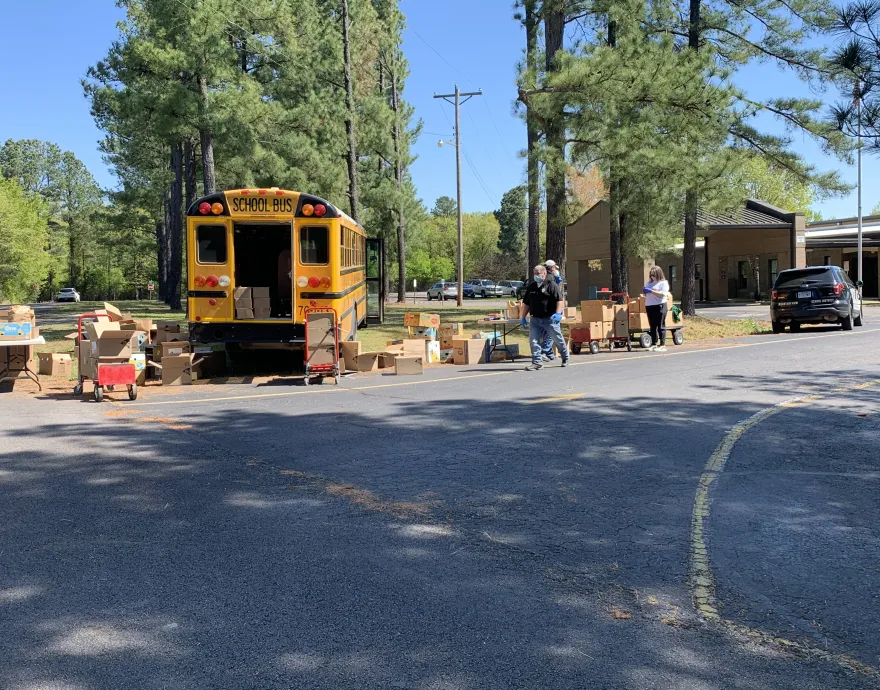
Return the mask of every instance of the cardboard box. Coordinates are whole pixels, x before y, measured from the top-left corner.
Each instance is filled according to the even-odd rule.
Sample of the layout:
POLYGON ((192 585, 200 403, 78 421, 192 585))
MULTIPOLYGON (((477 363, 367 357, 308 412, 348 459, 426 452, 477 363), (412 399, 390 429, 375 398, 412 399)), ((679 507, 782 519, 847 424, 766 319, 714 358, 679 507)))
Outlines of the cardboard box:
POLYGON ((110 303, 104 302, 104 310, 109 317, 111 322, 118 322, 123 320, 123 316, 120 310, 110 303))
POLYGON ((131 319, 129 320, 124 320, 119 322, 119 326, 121 330, 137 331, 141 331, 148 335, 155 329, 155 327, 151 319, 131 319))
POLYGON ((440 357, 441 363, 452 363, 454 360, 454 348, 442 349, 441 347, 440 353, 440 357))
POLYGON ((613 329, 614 337, 619 338, 629 338, 629 326, 628 321, 622 321, 616 320, 613 324, 613 329))
POLYGON ((403 356, 401 352, 396 350, 386 351, 380 354, 378 361, 378 369, 394 368, 396 359, 401 356, 403 356))
POLYGON ((440 319, 439 315, 426 313, 414 312, 409 312, 405 314, 404 325, 412 327, 438 328, 440 325, 440 319))
POLYGON ((510 344, 506 346, 500 345, 490 352, 490 361, 493 362, 511 361, 509 359, 518 357, 520 352, 518 344, 510 344))
POLYGON ((441 334, 439 341, 439 346, 441 350, 450 349, 453 347, 453 340, 457 337, 452 335, 446 336, 441 334))
POLYGON ((73 368, 73 363, 70 355, 65 353, 38 353, 38 374, 42 375, 55 376, 70 378, 73 368))
POLYGON ((376 352, 368 352, 358 354, 355 359, 355 367, 358 372, 368 372, 378 370, 380 365, 380 358, 383 358, 384 353, 376 352))
POLYGON ((423 374, 424 370, 423 362, 422 358, 414 356, 402 356, 395 358, 394 365, 396 375, 419 375, 423 374))
POLYGON ((674 322, 672 311, 668 310, 666 315, 665 326, 668 328, 677 328, 682 326, 684 321, 683 314, 680 314, 680 322, 674 322))
POLYGON ((424 363, 440 363, 440 343, 437 341, 424 341, 425 349, 425 354, 424 363))
POLYGON ((159 344, 154 350, 154 354, 158 354, 159 361, 163 361, 167 357, 173 357, 192 353, 190 342, 186 341, 168 341, 159 344))
POLYGON ((564 318, 569 319, 576 319, 578 316, 578 312, 577 307, 566 307, 564 311, 564 318))
POLYGON ((252 301, 253 295, 252 288, 248 287, 235 287, 233 294, 234 298, 237 302, 240 298, 247 301, 252 301))
POLYGON ((271 301, 268 297, 264 298, 259 298, 255 297, 253 300, 253 309, 271 309, 271 301))
POLYGON ((459 322, 441 324, 438 330, 440 337, 446 336, 450 338, 454 336, 460 336, 464 335, 464 325, 459 322))
POLYGON ((0 310, 0 321, 21 323, 26 322, 34 323, 34 313, 31 307, 24 305, 14 305, 0 310))
POLYGON ((614 321, 616 311, 615 308, 617 306, 606 300, 586 300, 581 302, 581 317, 582 321, 586 321, 597 322, 597 321, 610 322, 614 321))
POLYGON ((188 385, 192 383, 192 372, 193 354, 182 354, 180 355, 164 357, 161 364, 162 370, 162 386, 171 386, 188 385))
POLYGON ((629 317, 629 327, 633 330, 649 330, 650 326, 647 314, 643 312, 630 312, 629 317))
POLYGON ((252 287, 251 289, 254 300, 261 299, 270 299, 270 287, 252 287))
POLYGON ((467 339, 460 339, 456 338, 453 342, 454 360, 454 364, 472 364, 485 363, 487 359, 488 345, 488 341, 483 339, 477 339, 473 338, 467 339))
POLYGON ((253 309, 243 308, 236 308, 235 313, 236 319, 244 319, 248 320, 250 319, 254 319, 254 313, 253 309))
POLYGON ((262 320, 267 320, 271 318, 271 308, 254 308, 253 313, 255 319, 262 320))
POLYGON ((0 358, 0 377, 11 376, 15 376, 24 369, 32 357, 32 346, 11 346, 6 348, 7 354, 0 358), (9 366, 7 367, 7 356, 9 366))
POLYGON ((19 340, 32 338, 35 328, 32 322, 10 322, 4 323, 0 322, 0 340, 19 340))
POLYGON ((253 309, 253 301, 250 299, 239 298, 234 300, 234 307, 237 309, 253 309))
POLYGON ((361 352, 362 343, 359 341, 345 341, 340 343, 340 353, 344 370, 353 371, 357 370, 356 363, 356 358, 361 352))

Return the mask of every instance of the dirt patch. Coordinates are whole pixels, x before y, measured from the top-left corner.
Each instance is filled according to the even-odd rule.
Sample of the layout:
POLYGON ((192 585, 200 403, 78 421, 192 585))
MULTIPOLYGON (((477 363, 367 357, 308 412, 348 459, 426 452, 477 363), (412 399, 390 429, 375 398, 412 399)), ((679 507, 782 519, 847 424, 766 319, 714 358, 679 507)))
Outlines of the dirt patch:
POLYGON ((183 423, 176 419, 161 417, 139 417, 132 421, 147 423, 154 423, 164 425, 171 429, 180 430, 192 429, 192 425, 183 423))

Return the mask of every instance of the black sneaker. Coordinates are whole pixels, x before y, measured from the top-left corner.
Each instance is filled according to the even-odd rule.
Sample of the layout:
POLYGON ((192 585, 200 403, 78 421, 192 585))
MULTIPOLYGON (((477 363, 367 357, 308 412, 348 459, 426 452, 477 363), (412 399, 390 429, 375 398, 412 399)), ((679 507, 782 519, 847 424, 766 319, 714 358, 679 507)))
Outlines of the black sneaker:
POLYGON ((531 364, 524 369, 527 371, 538 371, 542 369, 543 369, 543 364, 531 364))
POLYGON ((569 364, 569 358, 563 358, 561 362, 561 367, 567 367, 569 364))

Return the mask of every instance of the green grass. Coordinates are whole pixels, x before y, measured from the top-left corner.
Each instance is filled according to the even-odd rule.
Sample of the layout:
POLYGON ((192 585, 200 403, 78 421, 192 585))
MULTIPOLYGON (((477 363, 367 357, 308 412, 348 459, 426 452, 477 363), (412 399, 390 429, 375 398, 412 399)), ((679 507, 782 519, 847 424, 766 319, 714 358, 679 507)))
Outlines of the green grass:
POLYGON ((757 320, 752 317, 741 319, 710 319, 702 317, 689 317, 684 319, 684 336, 687 341, 708 340, 714 339, 729 338, 772 333, 772 328, 769 321, 757 320))

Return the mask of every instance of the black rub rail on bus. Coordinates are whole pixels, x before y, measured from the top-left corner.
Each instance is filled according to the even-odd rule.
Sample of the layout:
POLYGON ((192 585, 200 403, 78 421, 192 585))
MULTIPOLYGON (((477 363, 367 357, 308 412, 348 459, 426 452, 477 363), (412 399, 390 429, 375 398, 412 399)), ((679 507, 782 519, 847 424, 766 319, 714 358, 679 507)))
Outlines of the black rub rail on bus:
MULTIPOLYGON (((230 199, 236 213, 267 213, 292 214, 296 217, 340 218, 339 210, 330 203, 318 197, 306 194, 300 194, 296 210, 293 214, 292 201, 282 190, 259 189, 257 190, 240 190, 241 195, 230 199)), ((196 217, 229 216, 229 202, 224 193, 220 192, 195 200, 187 211, 187 215, 196 217)))

